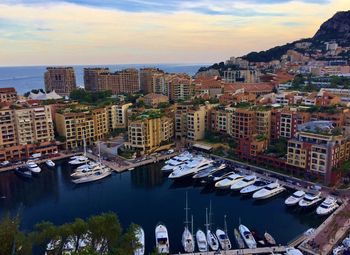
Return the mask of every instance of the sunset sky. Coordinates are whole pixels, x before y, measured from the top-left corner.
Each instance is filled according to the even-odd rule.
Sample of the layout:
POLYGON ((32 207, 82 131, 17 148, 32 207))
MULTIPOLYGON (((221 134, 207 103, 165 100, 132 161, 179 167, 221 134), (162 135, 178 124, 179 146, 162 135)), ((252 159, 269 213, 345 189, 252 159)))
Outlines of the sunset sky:
POLYGON ((298 1, 280 0, 115 0, 51 0, 0 0, 0 66, 25 65, 120 64, 135 63, 210 63, 224 60, 232 56, 239 56, 252 51, 258 51, 298 39, 313 36, 321 24, 337 11, 349 9, 349 0, 302 0, 298 1))

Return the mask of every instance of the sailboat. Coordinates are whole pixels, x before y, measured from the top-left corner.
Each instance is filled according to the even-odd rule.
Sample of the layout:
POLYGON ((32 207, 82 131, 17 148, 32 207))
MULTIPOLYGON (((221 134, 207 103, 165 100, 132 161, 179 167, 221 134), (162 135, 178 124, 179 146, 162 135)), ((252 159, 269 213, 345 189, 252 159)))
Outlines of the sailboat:
POLYGON ((184 231, 182 235, 182 243, 185 252, 190 253, 194 252, 195 246, 193 235, 191 231, 189 230, 188 213, 189 208, 188 207, 188 195, 186 191, 186 205, 185 209, 186 213, 186 218, 184 231))
POLYGON ((208 223, 207 208, 206 209, 206 218, 207 236, 207 241, 209 246, 213 251, 217 251, 219 249, 219 245, 217 237, 211 232, 210 224, 211 216, 211 201, 210 203, 209 220, 209 222, 208 223))
POLYGON ((221 246, 222 250, 230 250, 231 248, 231 243, 229 238, 227 234, 227 230, 226 215, 224 217, 224 230, 218 229, 216 231, 216 235, 221 246))

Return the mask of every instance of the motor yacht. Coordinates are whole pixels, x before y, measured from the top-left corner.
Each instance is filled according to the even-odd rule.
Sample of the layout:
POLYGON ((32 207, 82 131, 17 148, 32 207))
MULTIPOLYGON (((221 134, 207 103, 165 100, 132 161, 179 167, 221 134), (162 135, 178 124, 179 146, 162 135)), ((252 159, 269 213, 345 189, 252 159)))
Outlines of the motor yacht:
POLYGON ((334 197, 330 196, 329 196, 317 207, 316 212, 317 214, 322 216, 327 215, 331 213, 336 210, 339 206, 336 199, 334 197))
POLYGON ((226 177, 230 175, 235 174, 235 172, 233 171, 228 172, 224 171, 225 172, 220 172, 212 174, 207 177, 209 177, 215 182, 219 181, 226 178, 226 177))
POLYGON ((201 229, 197 230, 196 234, 196 238, 198 249, 200 252, 204 252, 208 251, 208 245, 205 233, 201 230, 199 230, 201 229))
POLYGON ((275 182, 268 185, 262 189, 255 192, 252 197, 255 199, 266 199, 277 195, 286 190, 286 189, 277 182, 275 182))
POLYGON ((208 229, 207 232, 207 238, 208 244, 211 249, 211 250, 216 251, 219 249, 219 243, 217 237, 211 232, 212 231, 208 229))
POLYGON ((74 165, 79 165, 87 163, 89 161, 87 157, 83 156, 79 156, 74 159, 68 162, 69 164, 74 165))
POLYGON ((311 193, 304 194, 306 195, 298 203, 300 207, 305 208, 311 207, 316 205, 321 202, 323 198, 321 197, 321 193, 319 192, 315 194, 311 193))
POLYGON ((169 252, 169 241, 168 232, 166 227, 164 224, 158 223, 155 229, 156 245, 156 246, 158 253, 163 254, 168 254, 169 252))
POLYGON ((184 164, 188 161, 193 158, 192 154, 186 151, 186 152, 183 153, 177 156, 176 156, 169 160, 165 162, 166 164, 160 169, 164 172, 170 172, 174 170, 175 168, 184 164))
POLYGON ((217 229, 215 233, 216 235, 222 250, 230 250, 232 246, 231 247, 231 243, 230 240, 228 236, 225 232, 226 231, 220 230, 222 229, 217 229))
POLYGON ((90 169, 96 166, 100 165, 100 163, 91 161, 87 163, 79 166, 76 168, 76 172, 77 170, 81 170, 86 169, 84 170, 89 169, 90 169))
POLYGON ((48 167, 55 167, 55 163, 51 160, 48 160, 45 162, 48 167))
POLYGON ((214 164, 214 165, 203 170, 194 175, 192 178, 197 179, 208 177, 210 175, 218 171, 222 170, 226 168, 226 164, 222 163, 223 164, 214 164))
POLYGON ((134 255, 144 255, 145 251, 145 235, 144 231, 142 227, 137 227, 136 231, 135 232, 135 236, 139 245, 140 245, 136 250, 135 248, 134 255))
POLYGON ((80 178, 92 175, 98 171, 103 170, 109 167, 107 167, 103 165, 98 165, 92 168, 80 169, 75 171, 70 175, 71 177, 77 179, 75 178, 80 178))
POLYGON ((258 179, 255 183, 244 188, 240 190, 240 193, 245 195, 250 194, 262 189, 262 188, 266 187, 269 183, 266 181, 260 180, 258 179))
POLYGON ((192 159, 188 161, 184 164, 178 167, 174 168, 173 172, 169 175, 170 180, 171 179, 175 179, 198 173, 200 171, 212 166, 213 162, 214 161, 201 156, 192 159))
POLYGON ((252 234, 249 229, 245 226, 241 224, 240 226, 239 224, 239 231, 244 241, 248 248, 253 249, 257 248, 257 244, 252 234))
POLYGON ((244 178, 232 185, 231 185, 230 189, 233 190, 240 190, 246 187, 255 183, 257 179, 256 175, 248 175, 244 177, 244 178))
POLYGON ((76 179, 72 180, 75 184, 79 184, 84 183, 96 181, 107 177, 107 176, 111 175, 111 171, 108 167, 101 169, 102 170, 94 171, 94 173, 92 175, 86 176, 76 179))
POLYGON ((32 173, 28 168, 22 167, 17 168, 15 169, 15 173, 19 176, 26 178, 32 178, 32 173))
POLYGON ((215 187, 218 188, 229 188, 234 184, 243 179, 244 177, 238 174, 234 173, 234 174, 229 175, 223 179, 215 183, 215 187))
POLYGON ((295 192, 285 200, 285 205, 289 206, 293 206, 298 204, 300 200, 302 200, 305 195, 305 193, 306 192, 302 191, 299 190, 295 192))
POLYGON ((35 162, 31 161, 27 161, 26 166, 33 174, 37 174, 41 172, 41 169, 35 162))
POLYGON ((58 250, 58 248, 61 243, 61 239, 56 239, 58 240, 50 240, 48 244, 47 242, 46 248, 45 255, 52 254, 52 252, 54 252, 57 248, 58 250))
POLYGON ((235 239, 239 249, 243 249, 245 248, 245 244, 238 230, 235 227, 234 232, 235 239))

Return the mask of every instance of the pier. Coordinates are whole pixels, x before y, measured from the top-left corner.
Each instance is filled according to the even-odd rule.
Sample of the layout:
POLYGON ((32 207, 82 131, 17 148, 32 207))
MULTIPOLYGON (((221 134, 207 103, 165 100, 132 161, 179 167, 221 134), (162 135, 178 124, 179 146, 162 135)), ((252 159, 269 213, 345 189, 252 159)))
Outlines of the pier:
POLYGON ((241 255, 260 254, 265 254, 282 253, 286 252, 286 247, 284 246, 276 246, 274 247, 267 247, 251 249, 239 249, 223 251, 213 251, 207 252, 187 253, 183 253, 185 254, 180 253, 172 254, 175 255, 183 255, 187 254, 188 255, 241 255))
MULTIPOLYGON (((120 173, 118 172, 123 172, 138 167, 154 163, 161 161, 166 160, 177 155, 179 153, 173 152, 175 153, 158 156, 153 156, 149 159, 144 160, 137 162, 132 162, 125 160, 123 160, 123 164, 119 164, 119 163, 113 161, 101 160, 101 163, 105 165, 114 171, 120 173)), ((97 162, 99 160, 98 156, 94 155, 90 153, 87 153, 87 157, 97 162)))
POLYGON ((347 199, 341 206, 318 227, 312 235, 299 246, 299 248, 304 254, 317 255, 327 255, 332 253, 332 249, 341 241, 346 237, 350 230, 350 205, 347 199))

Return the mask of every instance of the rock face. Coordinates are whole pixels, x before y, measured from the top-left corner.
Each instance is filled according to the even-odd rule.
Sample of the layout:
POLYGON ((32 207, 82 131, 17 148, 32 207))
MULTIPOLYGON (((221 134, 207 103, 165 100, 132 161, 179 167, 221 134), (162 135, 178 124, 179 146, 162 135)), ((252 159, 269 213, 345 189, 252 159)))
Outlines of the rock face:
POLYGON ((322 24, 320 28, 317 32, 312 39, 314 40, 321 41, 327 41, 334 40, 343 45, 350 45, 350 11, 345 11, 341 12, 338 12, 331 18, 322 24))

